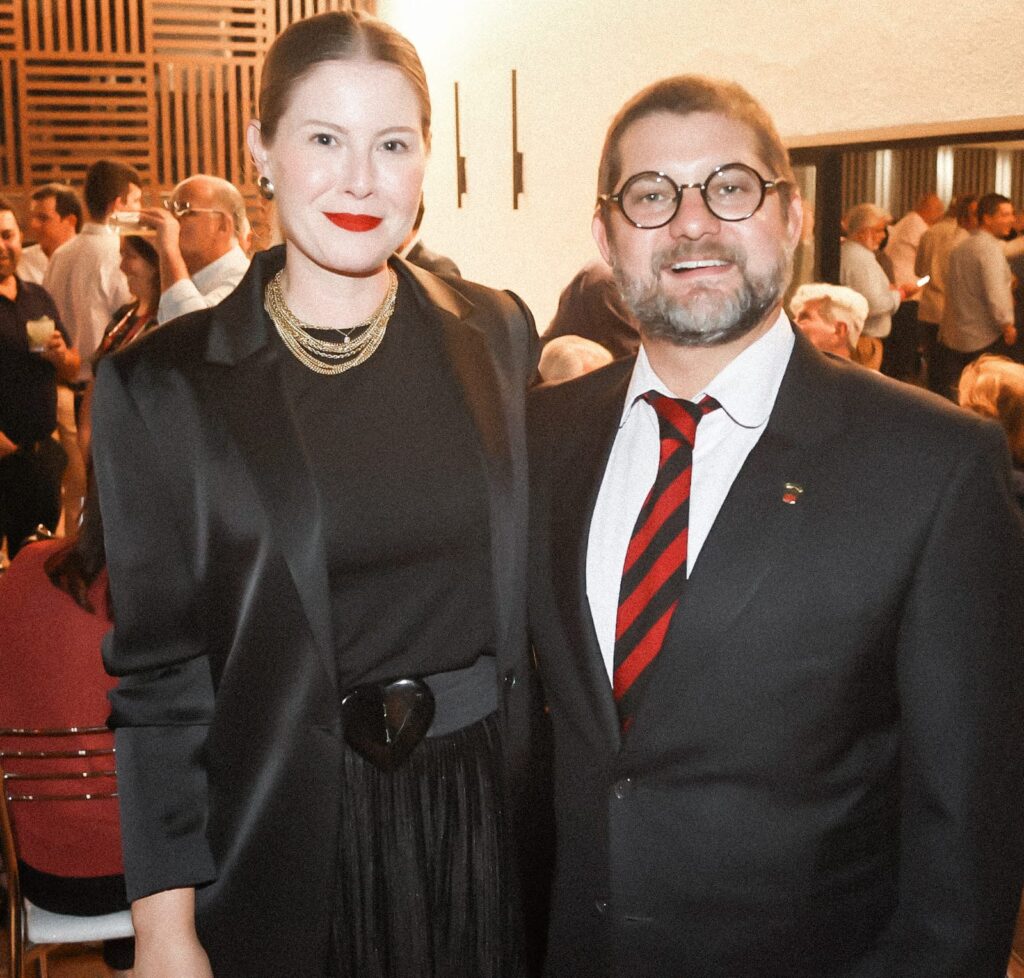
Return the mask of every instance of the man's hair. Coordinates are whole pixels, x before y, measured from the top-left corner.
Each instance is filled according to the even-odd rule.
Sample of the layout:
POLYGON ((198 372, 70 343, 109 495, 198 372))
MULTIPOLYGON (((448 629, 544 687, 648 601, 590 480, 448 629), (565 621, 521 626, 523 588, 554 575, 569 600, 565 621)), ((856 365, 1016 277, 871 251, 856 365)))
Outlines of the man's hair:
POLYGON ((968 193, 958 196, 952 206, 954 210, 954 215, 959 224, 965 223, 969 221, 971 217, 971 207, 978 202, 978 195, 973 193, 968 193))
POLYGON ((822 319, 833 325, 840 320, 848 327, 848 338, 851 348, 856 347, 869 313, 868 301, 861 294, 848 287, 826 283, 806 283, 797 288, 790 301, 790 309, 795 320, 807 305, 815 304, 822 319))
POLYGON ((1012 204, 1012 201, 1007 197, 1001 194, 995 193, 988 193, 980 197, 978 203, 977 216, 980 223, 983 218, 993 216, 1002 204, 1012 204))
MULTIPOLYGON (((968 365, 962 372, 958 387, 958 398, 960 405, 980 415, 994 419, 1001 423, 1015 452, 1024 431, 1024 366, 1005 357, 984 355, 968 365)), ((1018 463, 1024 460, 1016 457, 1018 463)))
POLYGON ((115 200, 126 195, 131 184, 141 187, 141 180, 137 171, 129 165, 113 160, 101 159, 90 166, 87 171, 83 190, 87 209, 93 220, 102 220, 106 215, 108 207, 115 200))
POLYGON ((31 200, 40 201, 52 198, 55 202, 55 212, 63 219, 70 215, 75 217, 75 230, 80 231, 83 219, 83 210, 81 201, 76 193, 70 186, 59 183, 48 183, 37 188, 31 194, 31 200))
POLYGON ((0 196, 0 212, 6 211, 10 211, 16 215, 15 208, 4 198, 0 196))
POLYGON ((850 208, 844 216, 843 221, 847 234, 851 237, 863 229, 881 222, 891 222, 892 216, 884 209, 873 203, 861 203, 850 208))
MULTIPOLYGON (((661 80, 645 88, 623 106, 613 120, 607 132, 599 166, 598 195, 612 193, 622 175, 620 149, 622 139, 631 125, 648 116, 660 113, 667 113, 683 117, 695 113, 715 113, 746 125, 753 131, 757 141, 759 154, 770 171, 762 177, 794 183, 794 177, 788 154, 768 113, 744 88, 733 82, 696 75, 680 75, 661 80)), ((788 193, 782 193, 782 200, 788 201, 788 193)))
POLYGON ((244 198, 233 184, 222 178, 205 174, 195 174, 180 182, 175 188, 172 196, 176 195, 179 190, 196 180, 203 180, 210 185, 214 201, 228 213, 231 217, 236 237, 240 238, 247 229, 248 217, 244 198))

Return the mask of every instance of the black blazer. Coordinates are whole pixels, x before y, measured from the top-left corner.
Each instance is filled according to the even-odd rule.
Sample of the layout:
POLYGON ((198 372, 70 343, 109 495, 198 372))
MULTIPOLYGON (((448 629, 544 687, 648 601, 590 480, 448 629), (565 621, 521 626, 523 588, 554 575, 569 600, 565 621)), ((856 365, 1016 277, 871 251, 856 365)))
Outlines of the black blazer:
POLYGON ((768 424, 735 480, 693 570, 630 734, 623 742, 586 598, 585 563, 590 520, 634 361, 620 361, 575 382, 539 389, 531 396, 531 624, 553 721, 557 858, 547 972, 551 977, 763 978, 1003 978, 1022 878, 1022 810, 1019 797, 1024 771, 1024 529, 1009 490, 1006 442, 997 426, 864 370, 820 355, 799 335, 768 424), (783 503, 786 482, 804 488, 796 505, 783 503))
MULTIPOLYGON (((171 887, 196 885, 198 930, 218 978, 321 978, 327 942, 339 817, 339 715, 323 541, 304 433, 295 422, 278 373, 285 351, 262 308, 264 283, 283 264, 283 248, 257 255, 238 289, 217 307, 178 319, 102 363, 96 387, 93 451, 101 498, 116 624, 103 649, 108 669, 122 679, 112 699, 117 738, 126 870, 130 899, 171 887)), ((425 321, 441 330, 479 435, 489 489, 498 663, 505 755, 513 804, 528 807, 534 687, 525 636, 526 496, 524 393, 535 367, 535 332, 530 314, 515 297, 466 283, 458 289, 398 260, 402 287, 413 287, 425 321)), ((529 819, 516 815, 516 824, 528 840, 529 819)))

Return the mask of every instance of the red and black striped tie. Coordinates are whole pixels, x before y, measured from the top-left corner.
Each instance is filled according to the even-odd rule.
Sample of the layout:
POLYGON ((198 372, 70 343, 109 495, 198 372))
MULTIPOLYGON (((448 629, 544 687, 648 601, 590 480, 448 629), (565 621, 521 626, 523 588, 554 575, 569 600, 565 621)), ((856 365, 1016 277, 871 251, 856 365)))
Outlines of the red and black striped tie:
POLYGON ((643 396, 658 414, 660 433, 659 471, 635 523, 625 561, 619 597, 614 652, 613 692, 624 734, 632 725, 644 676, 658 654, 686 583, 688 525, 693 451, 697 426, 703 416, 721 406, 713 398, 705 396, 699 404, 649 391, 643 396))

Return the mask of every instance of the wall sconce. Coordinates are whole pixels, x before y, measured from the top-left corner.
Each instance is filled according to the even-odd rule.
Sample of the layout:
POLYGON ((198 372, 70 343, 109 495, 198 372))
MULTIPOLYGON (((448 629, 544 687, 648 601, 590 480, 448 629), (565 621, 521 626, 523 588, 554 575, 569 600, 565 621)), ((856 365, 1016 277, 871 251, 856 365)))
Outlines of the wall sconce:
POLYGON ((514 68, 511 73, 512 160, 512 203, 513 209, 518 209, 518 198, 524 192, 523 169, 523 155, 518 148, 518 120, 517 97, 517 73, 514 68))
POLYGON ((461 154, 461 138, 459 92, 459 82, 454 82, 454 108, 455 138, 457 197, 457 207, 462 208, 462 197, 467 191, 466 168, 466 157, 461 154))

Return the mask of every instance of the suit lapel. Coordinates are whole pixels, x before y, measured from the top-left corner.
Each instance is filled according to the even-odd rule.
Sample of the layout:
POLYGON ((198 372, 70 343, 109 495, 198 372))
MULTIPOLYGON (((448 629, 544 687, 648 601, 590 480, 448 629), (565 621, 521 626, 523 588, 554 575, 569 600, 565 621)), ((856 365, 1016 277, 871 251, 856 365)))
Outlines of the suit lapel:
POLYGON ((330 603, 320 504, 301 429, 296 420, 279 371, 284 347, 271 341, 273 335, 262 306, 264 282, 283 265, 283 247, 258 255, 239 288, 214 311, 206 354, 207 361, 230 369, 214 372, 207 394, 219 410, 247 465, 249 476, 267 513, 267 528, 287 563, 328 676, 336 683, 336 670, 330 619, 330 603))
POLYGON ((606 383, 596 392, 588 386, 581 388, 583 401, 569 416, 580 420, 580 427, 558 442, 564 454, 552 461, 551 496, 551 569, 561 619, 575 629, 576 634, 570 636, 569 647, 578 658, 571 665, 583 679, 581 685, 588 700, 584 707, 587 717, 596 717, 601 734, 608 746, 615 750, 620 746, 619 723, 608 674, 597 638, 587 596, 586 565, 591 521, 611 449, 617 433, 634 360, 628 359, 606 368, 606 383))
POLYGON ((441 280, 408 262, 396 261, 395 266, 413 288, 425 321, 439 324, 452 369, 479 437, 488 488, 493 590, 496 616, 496 639, 500 648, 507 640, 513 617, 513 606, 522 592, 521 569, 511 557, 524 548, 516 547, 516 538, 525 524, 525 498, 515 497, 515 483, 525 484, 525 472, 517 472, 511 447, 512 429, 511 405, 524 397, 523 391, 510 389, 509 374, 496 370, 491 349, 475 308, 468 300, 441 280))

